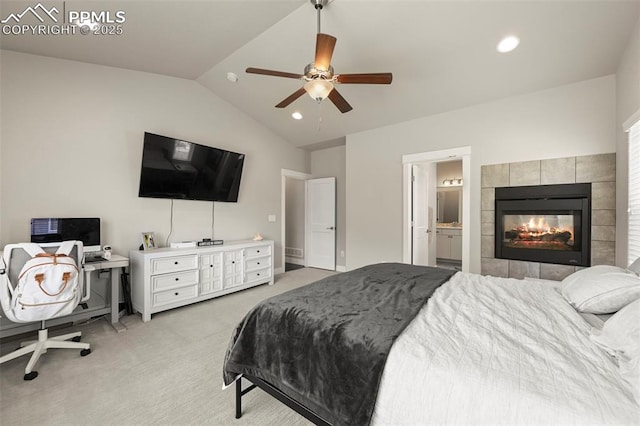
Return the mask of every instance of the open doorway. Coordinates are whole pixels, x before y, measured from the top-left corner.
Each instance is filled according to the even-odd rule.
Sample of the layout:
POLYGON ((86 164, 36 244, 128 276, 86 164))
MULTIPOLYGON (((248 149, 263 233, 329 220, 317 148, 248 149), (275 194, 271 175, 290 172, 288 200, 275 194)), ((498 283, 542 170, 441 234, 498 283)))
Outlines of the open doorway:
POLYGON ((403 156, 403 262, 413 264, 446 267, 459 270, 468 271, 470 255, 470 231, 465 226, 470 220, 470 192, 469 188, 470 168, 470 147, 459 148, 408 155, 403 156))
POLYGON ((286 169, 282 169, 281 173, 282 177, 282 189, 281 196, 282 204, 281 209, 282 225, 281 230, 282 252, 283 266, 284 272, 305 267, 305 184, 306 180, 311 178, 310 174, 286 169))

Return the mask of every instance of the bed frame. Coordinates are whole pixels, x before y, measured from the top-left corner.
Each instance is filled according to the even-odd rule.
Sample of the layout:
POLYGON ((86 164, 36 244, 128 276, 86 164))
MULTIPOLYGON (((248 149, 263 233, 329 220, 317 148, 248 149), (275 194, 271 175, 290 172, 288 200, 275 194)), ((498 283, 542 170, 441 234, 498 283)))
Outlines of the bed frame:
POLYGON ((242 396, 243 396, 257 387, 263 390, 316 425, 323 426, 331 426, 331 424, 314 413, 309 409, 282 392, 271 384, 256 377, 244 374, 236 381, 236 391, 235 395, 236 411, 235 418, 238 419, 242 417, 242 396), (253 384, 242 390, 242 378, 253 384))

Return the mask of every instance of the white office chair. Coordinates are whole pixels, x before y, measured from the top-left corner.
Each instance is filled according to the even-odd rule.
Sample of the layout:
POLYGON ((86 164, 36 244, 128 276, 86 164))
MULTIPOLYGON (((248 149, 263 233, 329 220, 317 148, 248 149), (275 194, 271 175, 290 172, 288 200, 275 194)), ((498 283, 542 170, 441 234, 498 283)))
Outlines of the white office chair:
MULTIPOLYGON (((81 332, 76 332, 49 338, 45 323, 42 319, 37 341, 22 342, 19 349, 0 357, 0 364, 30 353, 32 355, 25 369, 24 380, 33 380, 38 376, 38 372, 33 369, 41 355, 51 348, 76 349, 81 349, 80 355, 85 356, 91 353, 90 344, 86 343, 80 343, 81 332)), ((25 263, 31 259, 31 255, 24 249, 24 244, 8 244, 4 249, 0 263, 0 300, 5 316, 13 322, 26 322, 16 318, 11 309, 11 293, 18 283, 20 273, 25 263)), ((69 256, 74 260, 79 269, 78 278, 78 291, 85 291, 80 302, 86 301, 89 297, 90 292, 88 288, 84 289, 84 273, 82 269, 83 255, 83 247, 82 242, 76 241, 69 256)), ((39 245, 46 253, 55 253, 61 243, 49 243, 39 245)), ((47 319, 55 318, 55 315, 47 319)))

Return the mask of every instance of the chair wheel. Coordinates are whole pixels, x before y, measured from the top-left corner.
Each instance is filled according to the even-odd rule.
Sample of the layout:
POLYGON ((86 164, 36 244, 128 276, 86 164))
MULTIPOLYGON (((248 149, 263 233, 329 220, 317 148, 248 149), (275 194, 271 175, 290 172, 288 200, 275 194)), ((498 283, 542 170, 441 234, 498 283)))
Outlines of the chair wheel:
POLYGON ((76 336, 72 338, 72 341, 75 342, 80 342, 81 338, 81 336, 76 336))
POLYGON ((81 356, 83 357, 89 355, 91 353, 91 349, 82 349, 80 353, 81 356))
POLYGON ((34 379, 38 376, 38 372, 36 371, 31 371, 31 372, 24 375, 24 379, 25 381, 29 381, 34 379))

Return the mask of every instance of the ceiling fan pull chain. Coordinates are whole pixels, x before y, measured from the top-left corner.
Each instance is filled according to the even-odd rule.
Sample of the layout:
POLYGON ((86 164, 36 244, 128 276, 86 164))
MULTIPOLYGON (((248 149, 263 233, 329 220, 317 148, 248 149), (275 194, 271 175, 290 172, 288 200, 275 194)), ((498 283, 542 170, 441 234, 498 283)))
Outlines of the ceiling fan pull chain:
POLYGON ((322 102, 318 102, 318 127, 317 129, 319 133, 321 131, 322 115, 322 102))

